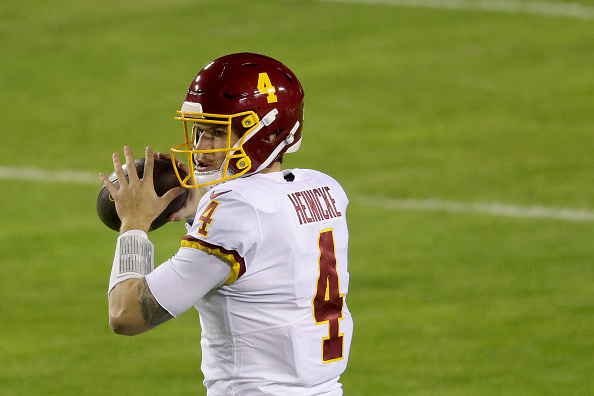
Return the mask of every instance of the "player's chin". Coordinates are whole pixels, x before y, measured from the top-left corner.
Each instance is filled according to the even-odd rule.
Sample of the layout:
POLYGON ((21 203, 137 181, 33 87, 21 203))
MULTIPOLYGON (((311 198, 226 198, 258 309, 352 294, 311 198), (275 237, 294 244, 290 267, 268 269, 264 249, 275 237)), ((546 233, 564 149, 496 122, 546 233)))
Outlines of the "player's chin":
POLYGON ((195 172, 202 175, 208 175, 213 173, 217 171, 218 169, 211 165, 210 165, 199 164, 195 166, 195 172))

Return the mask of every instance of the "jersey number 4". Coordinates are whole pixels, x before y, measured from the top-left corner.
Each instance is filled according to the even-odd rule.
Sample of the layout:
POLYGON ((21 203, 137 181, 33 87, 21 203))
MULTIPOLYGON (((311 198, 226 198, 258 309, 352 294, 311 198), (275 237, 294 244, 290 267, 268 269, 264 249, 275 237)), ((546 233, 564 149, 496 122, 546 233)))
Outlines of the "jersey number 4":
POLYGON ((212 200, 209 204, 198 219, 198 221, 202 222, 201 226, 197 232, 204 237, 208 237, 208 231, 207 227, 213 222, 213 216, 220 203, 220 202, 212 200))
POLYGON ((340 292, 339 276, 338 276, 333 233, 333 229, 327 229, 320 232, 319 241, 319 248, 320 252, 319 263, 319 275, 316 294, 312 302, 315 321, 317 325, 322 325, 327 323, 329 330, 329 335, 323 339, 322 350, 322 362, 326 363, 343 359, 343 334, 340 335, 339 322, 343 317, 343 297, 340 292))

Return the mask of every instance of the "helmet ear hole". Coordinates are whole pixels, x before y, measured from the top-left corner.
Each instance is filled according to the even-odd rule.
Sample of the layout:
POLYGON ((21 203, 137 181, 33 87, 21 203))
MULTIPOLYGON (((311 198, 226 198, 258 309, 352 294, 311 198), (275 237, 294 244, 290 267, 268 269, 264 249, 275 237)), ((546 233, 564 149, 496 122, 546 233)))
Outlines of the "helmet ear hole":
POLYGON ((277 139, 279 135, 281 135, 283 131, 281 130, 277 130, 265 136, 263 136, 262 141, 266 142, 267 143, 272 143, 277 139))

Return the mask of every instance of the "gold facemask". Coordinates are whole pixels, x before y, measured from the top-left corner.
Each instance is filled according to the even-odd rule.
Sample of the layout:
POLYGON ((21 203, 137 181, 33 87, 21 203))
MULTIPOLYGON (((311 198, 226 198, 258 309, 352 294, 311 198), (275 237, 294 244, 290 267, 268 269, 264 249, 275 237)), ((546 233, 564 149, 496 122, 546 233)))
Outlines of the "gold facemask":
POLYGON ((255 111, 248 111, 230 115, 225 115, 193 112, 177 110, 178 115, 175 119, 183 122, 185 142, 170 149, 172 163, 181 185, 185 188, 201 188, 243 176, 251 169, 251 162, 242 145, 259 129, 260 121, 255 111), (213 149, 201 150, 196 149, 197 141, 195 123, 206 124, 227 125, 227 143, 226 147, 213 149), (201 153, 214 153, 216 152, 225 152, 225 158, 220 169, 208 172, 200 172, 195 170, 195 155, 201 153), (232 143, 232 120, 239 117, 242 126, 245 131, 236 143, 232 143), (187 176, 180 175, 179 171, 175 165, 181 155, 190 170, 187 176), (193 126, 188 127, 188 123, 193 126))

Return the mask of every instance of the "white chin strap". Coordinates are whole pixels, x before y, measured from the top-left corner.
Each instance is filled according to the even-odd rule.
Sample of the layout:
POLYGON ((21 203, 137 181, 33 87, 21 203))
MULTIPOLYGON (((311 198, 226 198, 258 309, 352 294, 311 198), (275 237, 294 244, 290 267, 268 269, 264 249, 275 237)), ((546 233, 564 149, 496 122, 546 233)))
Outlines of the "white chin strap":
POLYGON ((218 169, 220 170, 216 170, 204 172, 195 171, 194 174, 196 181, 197 184, 209 183, 217 179, 220 174, 221 172, 222 174, 222 169, 218 169))
MULTIPOLYGON (((222 179, 223 174, 223 170, 225 163, 223 162, 220 169, 211 171, 204 172, 194 171, 194 175, 196 182, 196 186, 204 183, 209 183, 217 180, 222 179)), ((218 185, 218 182, 210 185, 202 187, 200 188, 204 191, 208 191, 218 185)), ((233 173, 228 171, 228 177, 233 173)))

